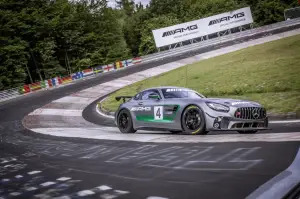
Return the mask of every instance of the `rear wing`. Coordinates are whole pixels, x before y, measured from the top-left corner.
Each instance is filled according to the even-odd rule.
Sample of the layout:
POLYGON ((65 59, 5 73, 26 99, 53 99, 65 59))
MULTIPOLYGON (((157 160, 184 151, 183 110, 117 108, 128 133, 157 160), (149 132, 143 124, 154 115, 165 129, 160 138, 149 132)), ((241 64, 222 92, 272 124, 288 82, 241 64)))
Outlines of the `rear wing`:
POLYGON ((134 96, 118 96, 114 98, 117 100, 115 101, 120 101, 122 98, 124 104, 126 102, 125 99, 130 99, 134 96))

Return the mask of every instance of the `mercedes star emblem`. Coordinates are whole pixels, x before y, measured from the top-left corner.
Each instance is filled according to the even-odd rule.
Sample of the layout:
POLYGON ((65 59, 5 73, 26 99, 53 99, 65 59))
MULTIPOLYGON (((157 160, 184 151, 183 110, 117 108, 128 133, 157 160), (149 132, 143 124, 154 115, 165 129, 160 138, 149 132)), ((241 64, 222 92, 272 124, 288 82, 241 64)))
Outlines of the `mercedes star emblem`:
POLYGON ((258 108, 254 108, 252 111, 252 115, 254 119, 258 119, 260 116, 259 109, 258 108))

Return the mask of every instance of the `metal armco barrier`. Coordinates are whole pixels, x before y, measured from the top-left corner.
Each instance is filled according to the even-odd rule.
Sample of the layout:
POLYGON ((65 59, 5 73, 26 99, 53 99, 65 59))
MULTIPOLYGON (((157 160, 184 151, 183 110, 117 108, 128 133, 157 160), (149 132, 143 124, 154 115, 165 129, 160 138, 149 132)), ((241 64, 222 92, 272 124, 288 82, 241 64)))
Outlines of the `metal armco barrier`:
POLYGON ((0 91, 0 102, 8 100, 26 94, 37 91, 56 87, 62 84, 68 84, 74 81, 96 75, 100 73, 104 73, 114 71, 119 69, 124 68, 143 63, 155 62, 155 61, 171 57, 174 57, 183 54, 199 50, 200 49, 209 47, 213 46, 228 45, 233 45, 235 41, 239 40, 248 39, 259 37, 270 34, 274 34, 295 29, 300 28, 300 18, 285 21, 261 27, 227 35, 208 40, 203 41, 169 50, 151 54, 146 56, 138 57, 122 61, 119 61, 113 64, 104 65, 74 73, 70 76, 64 77, 57 77, 47 80, 24 86, 3 91, 0 91))

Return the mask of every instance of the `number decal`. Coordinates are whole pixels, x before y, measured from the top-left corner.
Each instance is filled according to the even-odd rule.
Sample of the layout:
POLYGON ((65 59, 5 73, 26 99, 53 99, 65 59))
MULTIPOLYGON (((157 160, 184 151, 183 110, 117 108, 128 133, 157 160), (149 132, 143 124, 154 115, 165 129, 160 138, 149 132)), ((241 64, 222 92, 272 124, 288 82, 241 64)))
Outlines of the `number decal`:
POLYGON ((156 117, 161 118, 160 109, 159 107, 156 113, 156 117))
POLYGON ((154 109, 154 119, 157 120, 163 120, 163 106, 155 106, 154 109))

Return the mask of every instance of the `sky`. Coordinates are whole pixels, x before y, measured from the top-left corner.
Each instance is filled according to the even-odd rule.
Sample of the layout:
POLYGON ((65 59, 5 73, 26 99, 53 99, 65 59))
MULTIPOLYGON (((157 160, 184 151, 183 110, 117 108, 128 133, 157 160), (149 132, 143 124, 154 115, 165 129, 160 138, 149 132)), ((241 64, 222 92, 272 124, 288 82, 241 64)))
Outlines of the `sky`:
MULTIPOLYGON (((148 4, 150 0, 133 0, 136 2, 134 3, 139 3, 140 2, 144 5, 148 4)), ((115 0, 109 0, 108 5, 108 6, 113 7, 115 6, 115 0)))

